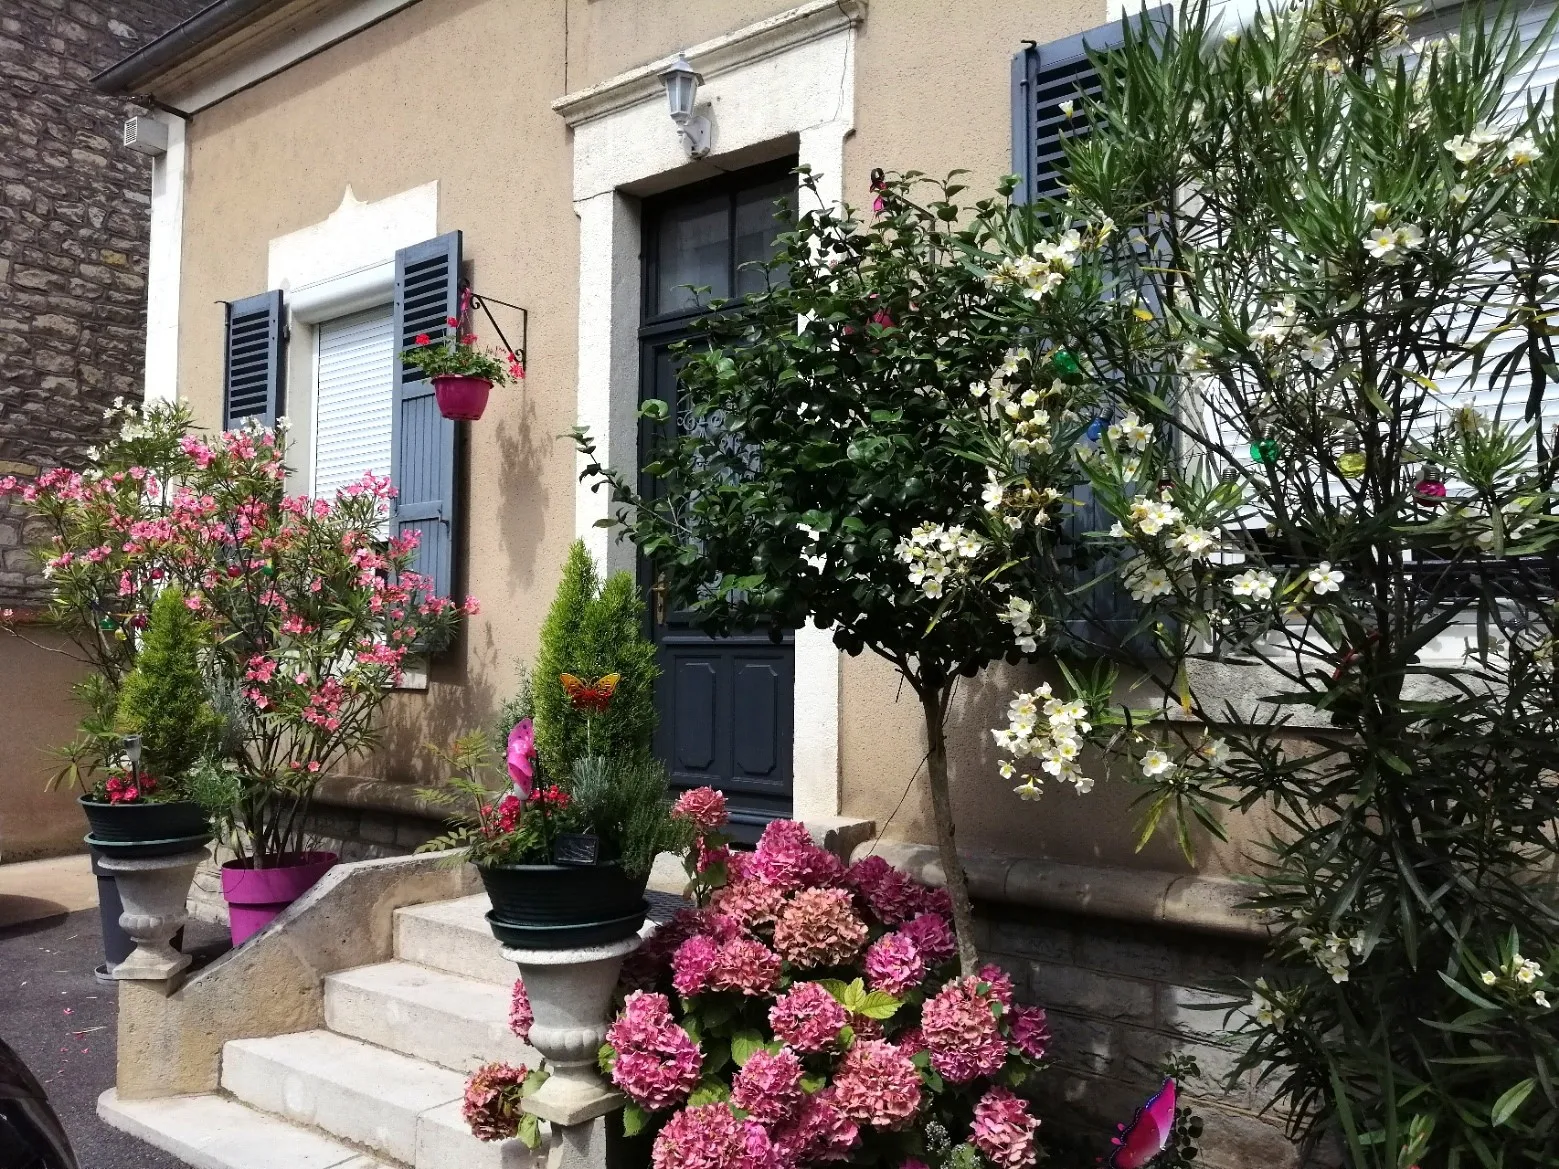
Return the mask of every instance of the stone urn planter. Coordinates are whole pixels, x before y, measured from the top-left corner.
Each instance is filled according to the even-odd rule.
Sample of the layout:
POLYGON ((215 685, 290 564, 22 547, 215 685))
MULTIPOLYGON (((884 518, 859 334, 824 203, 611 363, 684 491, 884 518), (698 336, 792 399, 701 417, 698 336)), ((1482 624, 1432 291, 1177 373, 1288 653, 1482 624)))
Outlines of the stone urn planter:
POLYGON ((503 955, 518 965, 534 1017, 527 1040, 544 1057, 550 1077, 525 1103, 525 1110, 557 1126, 576 1126, 621 1107, 625 1098, 604 1081, 596 1061, 610 1022, 611 1000, 624 959, 642 944, 637 930, 631 936, 610 943, 566 948, 528 949, 505 946, 503 955))
POLYGON ((549 864, 477 866, 493 908, 486 916, 495 938, 506 947, 527 950, 562 950, 613 944, 637 937, 649 909, 644 897, 648 876, 630 877, 615 859, 592 864, 570 865, 549 864))
POLYGON ((109 969, 109 977, 120 980, 166 980, 180 973, 191 963, 190 957, 179 952, 173 941, 185 922, 187 892, 197 866, 208 854, 201 848, 180 853, 141 857, 107 856, 100 863, 102 868, 113 875, 123 908, 118 922, 134 941, 134 948, 125 959, 109 969))
POLYGON ((222 891, 229 908, 229 920, 232 943, 237 947, 264 928, 294 901, 321 879, 339 860, 338 853, 323 851, 311 851, 285 856, 282 864, 264 868, 255 868, 251 859, 229 861, 223 864, 221 872, 222 891))
MULTIPOLYGON (((206 811, 192 801, 110 803, 82 796, 78 798, 90 830, 84 839, 92 856, 93 871, 98 880, 100 916, 105 958, 97 972, 100 979, 111 979, 115 968, 131 956, 136 942, 121 924, 124 909, 119 888, 119 875, 106 866, 108 859, 139 860, 173 857, 201 851, 213 834, 206 811)), ((179 925, 169 943, 176 950, 179 945, 179 925)), ((192 869, 180 897, 186 897, 192 869)))
POLYGON ((484 378, 462 375, 439 375, 432 378, 436 401, 442 416, 448 419, 460 421, 477 421, 483 416, 492 386, 492 382, 484 378))

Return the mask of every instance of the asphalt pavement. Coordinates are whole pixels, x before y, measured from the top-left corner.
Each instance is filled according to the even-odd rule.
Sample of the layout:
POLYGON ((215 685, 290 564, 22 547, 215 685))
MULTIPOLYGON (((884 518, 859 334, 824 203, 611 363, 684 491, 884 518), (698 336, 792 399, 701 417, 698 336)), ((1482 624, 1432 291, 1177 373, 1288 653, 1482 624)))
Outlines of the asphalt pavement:
MULTIPOLYGON (((0 1035, 40 1079, 71 1141, 81 1169, 184 1169, 184 1163, 103 1123, 96 1114, 96 1098, 115 1082, 117 994, 114 985, 98 982, 93 969, 102 959, 97 909, 92 908, 0 930, 0 1035)), ((186 930, 185 951, 209 958, 224 948, 225 928, 192 921, 186 930)))

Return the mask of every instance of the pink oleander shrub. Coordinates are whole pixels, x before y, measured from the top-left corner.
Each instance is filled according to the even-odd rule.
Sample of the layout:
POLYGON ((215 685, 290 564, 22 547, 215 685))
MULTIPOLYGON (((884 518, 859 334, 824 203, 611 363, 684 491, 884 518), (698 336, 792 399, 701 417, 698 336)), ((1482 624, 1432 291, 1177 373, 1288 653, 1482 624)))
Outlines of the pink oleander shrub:
POLYGON ((1015 1004, 1013 982, 995 966, 959 978, 947 898, 874 857, 847 867, 813 842, 804 826, 790 821, 770 824, 753 853, 730 851, 723 835, 725 802, 713 791, 682 795, 674 814, 696 825, 702 837, 685 858, 698 903, 661 927, 625 965, 620 990, 624 998, 601 1053, 602 1067, 631 1102, 624 1114, 628 1133, 653 1132, 654 1169, 802 1169, 833 1164, 941 1169, 978 1158, 1001 1169, 1035 1165, 1037 1119, 1017 1092, 1042 1065, 1049 1039, 1044 1010, 1015 1004), (718 849, 718 862, 699 864, 718 849))
POLYGON ((286 425, 268 431, 253 423, 229 432, 201 434, 183 404, 161 403, 109 410, 118 430, 80 471, 57 467, 29 481, 0 477, 0 495, 20 499, 51 587, 46 620, 71 638, 91 670, 76 691, 89 708, 76 741, 62 749, 61 782, 89 784, 94 772, 116 765, 122 748, 111 714, 139 655, 153 602, 172 586, 209 635, 200 662, 225 720, 200 797, 239 856, 256 867, 270 867, 304 848, 310 800, 323 775, 379 742, 379 712, 407 657, 447 642, 476 604, 435 595, 432 581, 412 571, 419 541, 414 529, 395 534, 390 518, 395 491, 388 479, 370 473, 324 497, 293 495, 287 491, 286 425))

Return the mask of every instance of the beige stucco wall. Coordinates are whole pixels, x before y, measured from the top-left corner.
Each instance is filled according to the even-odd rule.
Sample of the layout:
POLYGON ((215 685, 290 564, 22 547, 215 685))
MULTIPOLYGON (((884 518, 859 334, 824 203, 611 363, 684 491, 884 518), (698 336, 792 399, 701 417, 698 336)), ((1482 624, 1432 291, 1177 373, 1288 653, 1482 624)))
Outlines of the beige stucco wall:
POLYGON ((85 674, 68 641, 53 632, 23 626, 22 636, 0 635, 0 741, 6 745, 0 760, 0 862, 13 862, 84 851, 86 825, 73 791, 45 792, 45 783, 54 766, 47 752, 68 742, 74 736, 79 710, 68 698, 71 686, 85 674))
MULTIPOLYGON (((523 390, 500 392, 483 421, 471 426, 464 474, 468 588, 485 606, 462 644, 435 667, 429 693, 395 697, 379 771, 393 778, 422 777, 423 745, 484 721, 508 691, 515 662, 530 658, 573 524, 573 455, 556 437, 574 423, 579 229, 570 200, 572 136, 549 102, 649 60, 785 9, 785 0, 570 0, 565 8, 506 0, 425 0, 197 116, 190 128, 182 291, 180 387, 209 425, 220 416, 222 301, 264 289, 268 240, 327 218, 349 183, 360 200, 374 200, 437 179, 440 229, 464 231, 464 250, 477 288, 531 308, 531 361, 523 390)), ((856 131, 846 145, 845 191, 863 202, 872 167, 940 173, 966 167, 973 191, 987 190, 1010 166, 1010 57, 1024 39, 1049 40, 1104 21, 1104 0, 874 0, 856 41, 856 131)), ((1169 846, 1131 854, 1130 787, 1105 784, 1085 798, 1060 790, 1039 804, 1021 804, 997 777, 987 731, 1005 704, 1005 682, 969 686, 956 711, 953 761, 958 812, 966 844, 1081 861, 1174 867, 1180 863, 1169 846)), ((887 665, 867 655, 846 662, 840 726, 844 813, 875 818, 894 838, 923 839, 927 812, 921 784, 909 785, 924 752, 919 711, 887 665)), ((1227 849, 1210 854, 1209 868, 1226 868, 1227 849)))

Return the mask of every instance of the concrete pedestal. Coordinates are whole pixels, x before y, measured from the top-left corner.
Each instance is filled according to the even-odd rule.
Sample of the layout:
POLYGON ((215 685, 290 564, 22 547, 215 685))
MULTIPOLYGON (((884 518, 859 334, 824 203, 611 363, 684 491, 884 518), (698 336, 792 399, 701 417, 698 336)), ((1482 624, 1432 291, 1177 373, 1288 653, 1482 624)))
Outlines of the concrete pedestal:
POLYGON ((534 1016, 528 1042, 544 1056, 551 1078, 524 1103, 527 1111, 556 1126, 577 1126, 620 1108, 625 1098, 607 1084, 597 1070, 597 1057, 608 1027, 611 998, 624 959, 642 943, 638 936, 617 943, 566 950, 524 950, 505 948, 502 953, 519 967, 534 1016))
POLYGON ((110 970, 110 977, 119 980, 165 980, 173 977, 189 966, 191 959, 174 948, 170 942, 186 920, 186 896, 197 865, 206 857, 205 849, 156 858, 126 859, 104 856, 99 863, 102 870, 114 876, 123 907, 119 922, 136 944, 129 956, 110 970))

